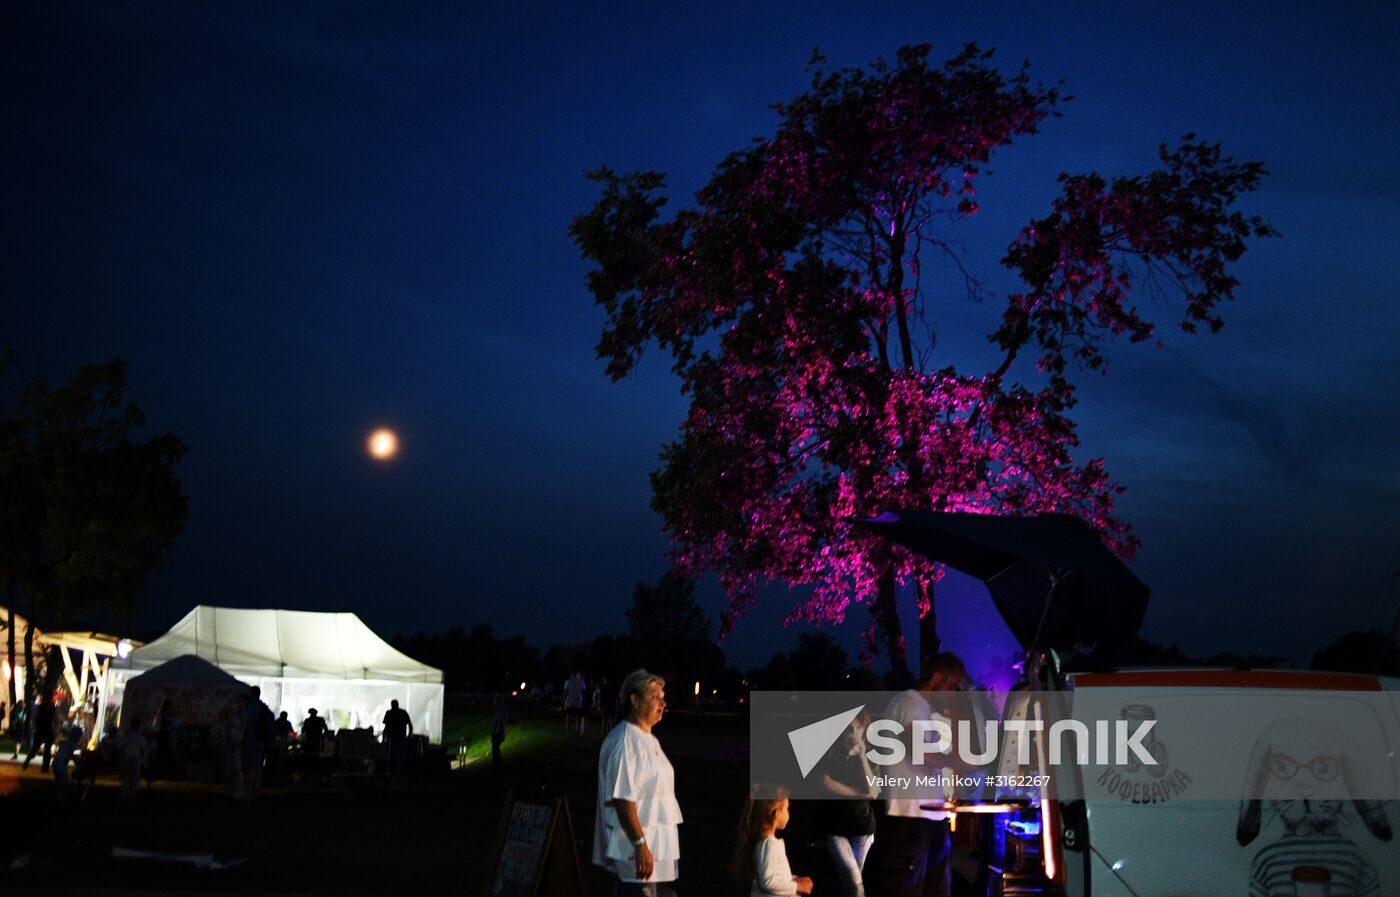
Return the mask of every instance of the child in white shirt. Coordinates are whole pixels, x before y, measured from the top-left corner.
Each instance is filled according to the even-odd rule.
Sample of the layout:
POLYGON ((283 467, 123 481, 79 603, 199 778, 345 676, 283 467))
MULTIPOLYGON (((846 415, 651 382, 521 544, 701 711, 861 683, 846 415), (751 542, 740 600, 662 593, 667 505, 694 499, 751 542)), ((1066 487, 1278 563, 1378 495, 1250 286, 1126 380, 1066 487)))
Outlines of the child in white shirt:
POLYGON ((809 877, 792 875, 784 843, 775 834, 785 828, 790 818, 789 803, 781 789, 774 789, 775 798, 748 798, 739 825, 738 842, 732 868, 739 881, 752 881, 751 897, 792 897, 811 894, 813 884, 809 877))

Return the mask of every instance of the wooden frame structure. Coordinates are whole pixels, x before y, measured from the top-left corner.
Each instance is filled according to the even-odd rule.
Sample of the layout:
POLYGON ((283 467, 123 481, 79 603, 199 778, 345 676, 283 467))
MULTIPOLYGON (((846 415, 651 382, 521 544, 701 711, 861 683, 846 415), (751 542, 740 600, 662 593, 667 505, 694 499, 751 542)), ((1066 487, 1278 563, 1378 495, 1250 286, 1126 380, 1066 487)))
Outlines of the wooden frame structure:
MULTIPOLYGON (((95 684, 98 691, 94 702, 98 712, 106 704, 104 691, 107 687, 107 669, 112 657, 122 657, 142 643, 107 634, 94 632, 72 632, 40 633, 36 631, 35 644, 60 648, 64 667, 62 673, 76 705, 87 701, 89 684, 95 684), (74 664, 74 654, 78 655, 79 661, 74 664)), ((88 748, 95 746, 100 736, 99 725, 93 725, 89 737, 88 748)))

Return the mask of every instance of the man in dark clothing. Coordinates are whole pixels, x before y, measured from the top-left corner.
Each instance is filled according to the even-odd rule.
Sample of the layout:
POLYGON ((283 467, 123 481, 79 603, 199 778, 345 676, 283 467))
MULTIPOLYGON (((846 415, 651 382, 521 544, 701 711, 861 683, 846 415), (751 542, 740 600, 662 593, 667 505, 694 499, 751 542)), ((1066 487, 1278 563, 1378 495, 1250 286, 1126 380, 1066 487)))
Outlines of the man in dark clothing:
POLYGON ((24 709, 22 701, 17 700, 12 708, 10 716, 10 735, 14 742, 13 758, 17 760, 25 741, 24 732, 27 726, 24 709))
POLYGON ((42 745, 43 752, 41 768, 44 773, 49 771, 54 740, 54 707, 47 698, 40 696, 33 721, 33 730, 31 746, 22 767, 26 769, 42 745))
POLYGON ((324 718, 318 716, 318 711, 314 708, 310 708, 308 717, 303 722, 300 736, 302 747, 302 756, 307 759, 318 758, 322 755, 324 741, 328 728, 324 718))
POLYGON ((244 712, 244 725, 241 743, 241 749, 245 791, 247 796, 255 798, 260 787, 267 748, 273 737, 273 726, 274 718, 271 710, 261 699, 260 687, 252 686, 248 692, 249 702, 244 712))
POLYGON ((501 761, 501 746, 506 737, 509 715, 502 695, 497 694, 494 699, 494 709, 491 736, 492 766, 499 768, 501 761))
POLYGON ((412 722, 407 712, 400 708, 398 700, 391 700, 391 706, 383 720, 385 743, 388 749, 390 773, 397 775, 403 773, 406 763, 407 737, 413 733, 412 722))

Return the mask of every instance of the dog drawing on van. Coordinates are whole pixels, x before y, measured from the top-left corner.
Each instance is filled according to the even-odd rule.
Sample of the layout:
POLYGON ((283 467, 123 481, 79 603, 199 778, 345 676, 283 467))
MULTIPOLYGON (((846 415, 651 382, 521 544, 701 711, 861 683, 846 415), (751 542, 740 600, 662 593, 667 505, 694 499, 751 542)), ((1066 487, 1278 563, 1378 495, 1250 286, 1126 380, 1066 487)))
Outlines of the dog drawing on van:
POLYGON ((1301 718, 1276 721, 1255 741, 1247 773, 1236 836, 1242 847, 1252 843, 1265 825, 1277 819, 1285 830, 1281 837, 1259 850, 1252 863, 1250 897, 1294 896, 1297 882, 1325 883, 1330 897, 1380 897, 1378 875, 1349 831, 1358 818, 1370 835, 1383 842, 1391 841, 1392 831, 1383 802, 1355 797, 1366 790, 1367 774, 1363 755, 1355 742, 1337 728, 1301 718), (1355 817, 1346 811, 1349 806, 1355 808, 1355 817))

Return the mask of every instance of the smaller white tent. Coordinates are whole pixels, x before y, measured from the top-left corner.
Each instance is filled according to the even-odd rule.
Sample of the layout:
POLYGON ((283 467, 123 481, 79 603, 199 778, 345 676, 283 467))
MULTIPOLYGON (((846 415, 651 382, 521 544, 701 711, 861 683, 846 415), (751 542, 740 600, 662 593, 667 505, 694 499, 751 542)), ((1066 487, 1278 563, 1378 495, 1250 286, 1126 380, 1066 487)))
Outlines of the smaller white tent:
POLYGON ((147 732, 156 727, 161 708, 167 699, 171 702, 174 724, 183 735, 179 751, 183 774, 199 780, 221 779, 231 766, 232 749, 240 721, 238 699, 247 693, 248 685, 193 654, 167 661, 126 681, 121 709, 121 725, 126 728, 132 719, 140 719, 147 732))
POLYGON ((391 700, 398 700, 413 721, 414 730, 435 742, 441 741, 443 693, 442 671, 421 663, 394 649, 352 613, 327 613, 266 609, 253 610, 197 606, 162 636, 110 666, 109 702, 120 704, 127 679, 182 655, 195 655, 245 683, 260 685, 263 699, 275 712, 286 711, 296 729, 313 706, 333 729, 373 727, 378 733, 391 700))

